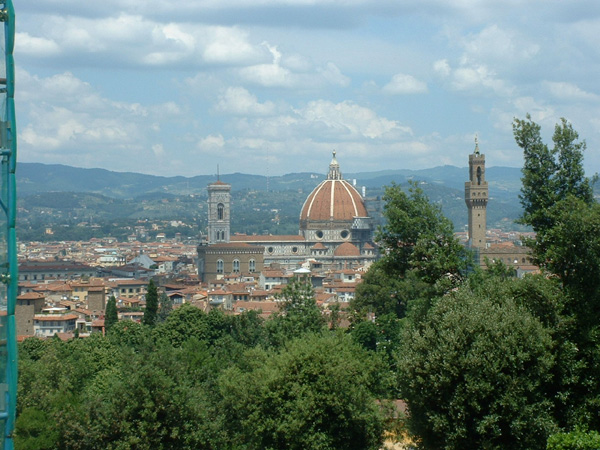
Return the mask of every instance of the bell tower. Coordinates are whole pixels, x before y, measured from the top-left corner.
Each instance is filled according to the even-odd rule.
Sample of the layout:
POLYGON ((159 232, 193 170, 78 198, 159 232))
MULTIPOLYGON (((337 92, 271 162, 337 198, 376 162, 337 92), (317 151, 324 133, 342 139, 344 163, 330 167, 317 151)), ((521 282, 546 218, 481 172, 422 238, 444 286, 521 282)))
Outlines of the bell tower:
POLYGON ((475 141, 475 149, 473 153, 469 155, 469 181, 465 182, 465 200, 468 210, 468 242, 469 246, 481 249, 486 249, 486 211, 489 191, 487 182, 485 179, 485 155, 480 153, 478 144, 478 140, 476 136, 475 141))
POLYGON ((218 180, 214 183, 208 185, 208 244, 225 243, 229 242, 230 238, 230 231, 231 185, 218 180))

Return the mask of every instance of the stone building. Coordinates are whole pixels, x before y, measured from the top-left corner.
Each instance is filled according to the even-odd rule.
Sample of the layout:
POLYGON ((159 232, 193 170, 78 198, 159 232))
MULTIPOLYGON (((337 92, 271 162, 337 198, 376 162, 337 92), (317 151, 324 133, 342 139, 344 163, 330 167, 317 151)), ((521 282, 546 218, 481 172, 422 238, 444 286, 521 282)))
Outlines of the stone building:
POLYGON ((485 179, 485 155, 480 153, 478 143, 476 138, 474 152, 469 155, 469 181, 465 182, 465 200, 468 210, 468 246, 472 248, 481 249, 486 249, 486 213, 489 194, 488 182, 485 179))
POLYGON ((352 184, 344 180, 334 150, 327 177, 307 197, 302 207, 299 219, 299 231, 297 235, 250 235, 230 234, 230 185, 218 181, 209 186, 209 222, 207 244, 198 246, 198 274, 204 274, 204 282, 216 274, 227 274, 235 270, 234 260, 238 259, 241 266, 240 271, 245 272, 243 265, 243 253, 237 253, 233 250, 237 244, 239 249, 255 252, 262 248, 263 256, 262 261, 257 257, 257 253, 247 257, 249 265, 250 258, 254 259, 256 272, 260 272, 264 266, 275 264, 285 269, 295 269, 305 262, 310 262, 312 267, 317 267, 323 270, 350 268, 370 265, 378 256, 377 248, 373 242, 373 226, 362 197, 352 184), (222 261, 222 270, 214 265, 220 260, 222 261))
POLYGON ((531 265, 530 251, 528 247, 509 242, 494 244, 489 244, 486 239, 487 229, 486 217, 489 194, 488 183, 485 178, 485 155, 480 153, 478 143, 476 138, 474 152, 469 155, 469 181, 465 182, 465 200, 468 210, 468 240, 467 245, 474 253, 476 260, 482 268, 486 266, 486 260, 490 262, 500 261, 509 267, 517 268, 531 265))

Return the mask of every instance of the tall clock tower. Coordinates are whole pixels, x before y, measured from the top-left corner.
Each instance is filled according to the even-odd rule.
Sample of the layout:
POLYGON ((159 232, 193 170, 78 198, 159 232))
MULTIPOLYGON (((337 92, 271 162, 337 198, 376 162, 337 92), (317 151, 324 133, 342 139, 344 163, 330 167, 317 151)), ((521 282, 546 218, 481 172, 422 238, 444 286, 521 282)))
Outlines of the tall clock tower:
POLYGON ((227 243, 230 241, 230 231, 231 185, 223 182, 219 181, 208 185, 208 244, 227 243))
POLYGON ((473 153, 469 155, 469 181, 465 182, 465 200, 468 210, 468 239, 469 246, 481 249, 486 249, 486 211, 489 191, 487 182, 485 179, 485 155, 480 153, 478 143, 477 136, 475 139, 475 149, 473 153))

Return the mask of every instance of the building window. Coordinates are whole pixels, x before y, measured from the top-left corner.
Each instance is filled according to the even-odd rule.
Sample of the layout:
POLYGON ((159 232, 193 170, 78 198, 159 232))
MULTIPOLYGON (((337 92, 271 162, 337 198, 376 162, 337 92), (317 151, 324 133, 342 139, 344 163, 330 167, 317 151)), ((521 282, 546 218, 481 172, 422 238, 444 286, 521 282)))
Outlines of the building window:
POLYGON ((272 247, 268 247, 267 251, 268 251, 269 254, 272 254, 274 252, 274 248, 272 247))
POLYGON ((256 271, 256 261, 254 259, 250 259, 249 262, 249 271, 252 273, 256 271))
POLYGON ((341 233, 341 237, 344 239, 348 238, 349 234, 349 231, 347 230, 343 230, 341 233))
POLYGON ((233 272, 235 273, 239 273, 240 271, 240 261, 238 259, 234 259, 233 262, 233 272))
POLYGON ((218 261, 217 259, 217 270, 216 268, 217 273, 223 273, 224 271, 224 264, 223 260, 219 259, 218 261))
POLYGON ((224 205, 221 203, 220 202, 217 206, 217 219, 220 220, 224 220, 224 205))
POLYGON ((298 252, 298 247, 294 246, 293 248, 292 246, 292 253, 294 253, 294 254, 298 252))
POLYGON ((322 239, 324 235, 323 231, 320 230, 316 232, 316 235, 317 239, 322 239))

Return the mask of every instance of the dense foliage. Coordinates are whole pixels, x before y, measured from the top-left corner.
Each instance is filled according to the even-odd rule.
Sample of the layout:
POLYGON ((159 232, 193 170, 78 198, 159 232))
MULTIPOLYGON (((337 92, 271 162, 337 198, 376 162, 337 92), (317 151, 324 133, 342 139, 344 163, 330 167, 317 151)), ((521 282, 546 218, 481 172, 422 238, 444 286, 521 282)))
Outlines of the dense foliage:
POLYGON ((491 279, 485 288, 474 291, 466 287, 438 301, 420 323, 414 323, 408 328, 400 353, 399 371, 402 394, 410 405, 412 431, 421 438, 424 449, 437 449, 483 448, 488 449, 541 449, 545 447, 545 437, 556 428, 552 416, 552 399, 546 396, 552 382, 553 348, 551 332, 522 305, 516 303, 509 289, 499 293, 495 279, 491 279))
POLYGON ((230 317, 217 310, 206 313, 188 304, 176 309, 154 326, 121 321, 113 325, 106 336, 96 335, 64 342, 56 338, 43 341, 32 337, 21 344, 18 417, 15 436, 17 449, 235 449, 377 449, 381 445, 384 417, 375 400, 383 382, 382 360, 356 344, 342 332, 327 331, 320 316, 311 316, 311 301, 295 294, 310 291, 310 287, 297 282, 287 293, 290 302, 286 314, 274 319, 268 328, 255 311, 230 317))

